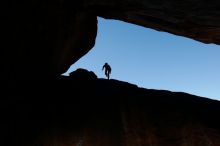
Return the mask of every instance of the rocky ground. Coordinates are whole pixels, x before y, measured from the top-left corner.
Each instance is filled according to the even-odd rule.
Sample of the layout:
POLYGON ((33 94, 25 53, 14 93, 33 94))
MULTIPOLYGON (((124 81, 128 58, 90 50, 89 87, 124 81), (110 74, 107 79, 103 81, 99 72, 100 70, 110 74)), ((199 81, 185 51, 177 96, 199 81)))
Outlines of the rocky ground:
POLYGON ((220 112, 220 102, 206 98, 196 96, 185 93, 180 93, 161 90, 144 89, 130 83, 114 80, 98 79, 94 73, 81 69, 71 74, 71 77, 61 77, 57 80, 45 81, 26 81, 18 82, 12 86, 4 86, 2 91, 1 102, 1 123, 0 127, 2 136, 0 143, 5 146, 104 146, 148 146, 220 146, 220 120, 219 116, 220 112))

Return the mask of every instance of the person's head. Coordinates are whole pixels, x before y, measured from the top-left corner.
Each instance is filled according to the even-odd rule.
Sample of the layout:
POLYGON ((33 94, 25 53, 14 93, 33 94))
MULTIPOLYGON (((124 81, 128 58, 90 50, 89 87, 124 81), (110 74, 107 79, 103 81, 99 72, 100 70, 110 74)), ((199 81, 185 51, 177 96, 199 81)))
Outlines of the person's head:
POLYGON ((105 63, 105 65, 108 65, 108 63, 105 63))

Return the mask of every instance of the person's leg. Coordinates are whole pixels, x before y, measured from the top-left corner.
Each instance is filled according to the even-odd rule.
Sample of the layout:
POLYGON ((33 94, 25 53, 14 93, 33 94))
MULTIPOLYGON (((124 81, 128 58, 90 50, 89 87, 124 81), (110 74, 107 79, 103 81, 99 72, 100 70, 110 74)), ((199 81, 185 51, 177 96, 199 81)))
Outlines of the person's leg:
POLYGON ((107 77, 109 80, 109 70, 107 73, 107 77))
POLYGON ((106 78, 108 76, 107 71, 106 69, 105 72, 106 78))

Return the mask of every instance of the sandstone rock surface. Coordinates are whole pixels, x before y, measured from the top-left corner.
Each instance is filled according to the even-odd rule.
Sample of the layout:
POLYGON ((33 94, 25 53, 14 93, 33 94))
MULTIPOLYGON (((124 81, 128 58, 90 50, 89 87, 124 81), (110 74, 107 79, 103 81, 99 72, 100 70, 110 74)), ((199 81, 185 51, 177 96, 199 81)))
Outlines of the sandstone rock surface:
POLYGON ((90 146, 152 146, 219 146, 220 140, 220 120, 219 116, 220 112, 220 102, 213 100, 184 93, 148 89, 140 88, 135 85, 116 80, 107 80, 94 78, 94 74, 88 71, 82 70, 78 70, 69 77, 63 77, 52 82, 50 81, 31 81, 26 83, 22 82, 22 84, 11 92, 4 90, 5 94, 1 93, 0 104, 1 117, 0 124, 1 131, 0 144, 3 146, 77 146, 81 145, 90 146))
POLYGON ((54 78, 65 72, 69 67, 88 52, 94 46, 97 32, 97 16, 109 19, 115 19, 124 21, 160 31, 164 31, 170 33, 187 37, 206 43, 213 43, 220 44, 220 14, 219 10, 220 6, 220 1, 196 0, 184 0, 180 1, 172 0, 86 0, 69 1, 65 0, 56 0, 52 1, 44 0, 32 0, 28 1, 24 0, 19 1, 13 0, 6 0, 1 3, 1 10, 0 14, 2 20, 0 24, 1 37, 0 44, 1 49, 0 58, 0 63, 1 67, 0 76, 0 80, 47 79, 54 78))
POLYGON ((97 0, 86 0, 85 4, 88 8, 93 7, 97 11, 97 15, 105 18, 114 19, 120 20, 150 28, 155 29, 159 31, 163 31, 178 35, 187 37, 206 43, 213 43, 220 44, 220 14, 219 10, 220 6, 220 1, 196 0, 184 0, 180 1, 172 0, 113 0, 109 1, 97 0))

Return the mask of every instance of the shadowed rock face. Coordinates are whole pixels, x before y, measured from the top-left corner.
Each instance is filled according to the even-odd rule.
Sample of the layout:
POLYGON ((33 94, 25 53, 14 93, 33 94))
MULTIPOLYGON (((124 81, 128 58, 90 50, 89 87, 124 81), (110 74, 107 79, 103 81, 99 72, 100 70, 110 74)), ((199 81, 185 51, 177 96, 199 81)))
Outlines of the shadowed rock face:
POLYGON ((146 27, 155 29, 159 31, 163 31, 178 35, 187 37, 206 43, 213 43, 220 44, 220 11, 219 13, 220 1, 196 0, 184 0, 180 1, 172 0, 113 0, 109 1, 97 0, 86 0, 87 7, 93 7, 98 13, 96 14, 102 17, 107 18, 122 20, 127 22, 132 23, 146 27))
POLYGON ((86 71, 81 69, 72 73, 70 77, 63 77, 53 81, 44 82, 40 81, 26 82, 22 82, 21 86, 17 87, 11 92, 7 92, 3 95, 4 89, 0 94, 7 98, 0 98, 0 109, 1 113, 0 128, 1 130, 0 145, 5 146, 149 146, 219 146, 220 140, 220 120, 219 116, 220 112, 220 102, 205 98, 199 97, 184 93, 139 88, 135 85, 120 81, 114 80, 97 79, 92 72, 86 71))
POLYGON ((92 13, 91 11, 83 9, 80 2, 71 3, 57 0, 53 1, 42 0, 20 1, 10 0, 1 4, 1 19, 3 19, 0 24, 1 36, 1 54, 0 58, 1 66, 0 78, 11 80, 19 79, 44 79, 53 78, 61 74, 68 69, 70 65, 84 55, 94 46, 95 42, 97 27, 97 16, 92 13))
POLYGON ((184 0, 180 1, 172 0, 98 0, 79 0, 75 1, 59 0, 50 1, 46 0, 34 0, 26 1, 6 0, 1 3, 0 15, 2 20, 0 24, 0 29, 1 41, 0 40, 1 53, 0 60, 1 64, 0 79, 6 79, 10 80, 21 79, 46 79, 53 78, 65 72, 71 64, 75 62, 84 55, 94 46, 97 30, 97 15, 109 19, 116 19, 166 32, 191 38, 206 43, 213 43, 220 44, 220 14, 219 9, 220 5, 220 1, 194 0, 184 0))

